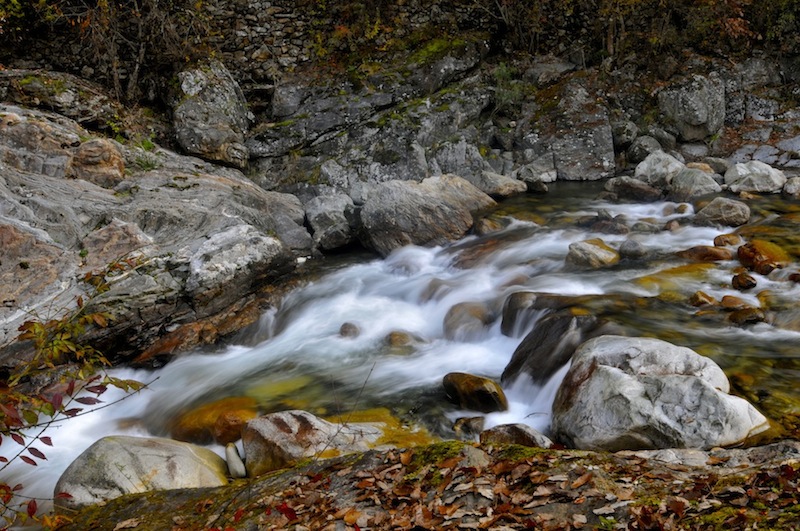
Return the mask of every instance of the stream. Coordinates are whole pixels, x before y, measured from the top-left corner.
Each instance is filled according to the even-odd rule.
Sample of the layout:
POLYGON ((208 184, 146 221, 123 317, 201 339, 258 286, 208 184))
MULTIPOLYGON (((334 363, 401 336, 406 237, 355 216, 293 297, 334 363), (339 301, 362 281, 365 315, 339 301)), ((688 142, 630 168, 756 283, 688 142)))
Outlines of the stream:
MULTIPOLYGON (((545 312, 533 312, 508 337, 500 332, 503 302, 514 292, 528 291, 574 298, 575 304, 615 323, 629 335, 652 336, 692 348, 720 364, 732 380, 733 387, 775 421, 798 414, 800 371, 800 284, 786 280, 791 268, 756 277, 758 287, 743 293, 730 287, 737 261, 699 263, 676 257, 674 252, 698 245, 713 245, 714 238, 733 229, 691 226, 692 206, 668 202, 616 204, 597 200, 601 183, 555 183, 547 195, 528 195, 503 202, 486 220, 506 227, 483 236, 470 236, 443 248, 405 247, 382 259, 362 255, 325 260, 321 274, 288 295, 281 304, 225 344, 184 354, 157 371, 115 369, 114 375, 152 383, 146 389, 96 413, 69 420, 49 430, 55 447, 47 449, 48 462, 36 468, 15 463, 10 483, 24 483, 27 496, 51 497, 56 480, 69 463, 98 438, 112 434, 167 436, 170 421, 186 409, 226 397, 245 396, 255 398, 263 412, 302 408, 321 416, 379 407, 386 408, 409 425, 423 427, 438 437, 453 437, 453 421, 477 413, 459 410, 446 399, 441 383, 443 376, 455 370, 498 379, 517 346, 545 312), (631 238, 647 250, 646 258, 620 261, 617 265, 597 271, 564 267, 569 244, 596 237, 615 249, 631 238), (732 294, 759 308, 768 304, 775 317, 771 324, 734 325, 720 308, 702 311, 686 302, 698 289, 718 299, 732 294), (447 339, 442 322, 452 305, 468 301, 483 302, 497 318, 478 334, 447 339), (596 232, 590 227, 599 214, 629 228, 627 235, 596 232), (345 322, 359 332, 354 337, 340 333, 345 322)), ((550 408, 566 366, 539 385, 524 376, 504 387, 511 407, 505 412, 486 415, 485 426, 522 421, 546 433, 550 420, 550 408)), ((737 232, 780 241, 795 253, 799 205, 769 197, 754 205, 753 221, 737 232)), ((101 399, 113 402, 121 393, 109 390, 101 399)), ((10 453, 7 441, 0 454, 10 453)))

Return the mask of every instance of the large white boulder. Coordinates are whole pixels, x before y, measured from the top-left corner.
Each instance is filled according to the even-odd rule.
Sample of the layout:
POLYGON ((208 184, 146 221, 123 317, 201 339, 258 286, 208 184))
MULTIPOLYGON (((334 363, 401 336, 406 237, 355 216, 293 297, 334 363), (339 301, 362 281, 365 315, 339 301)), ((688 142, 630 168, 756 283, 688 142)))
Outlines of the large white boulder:
POLYGON ((572 446, 582 449, 605 450, 676 448, 707 448, 736 444, 768 428, 768 420, 745 400, 728 394, 729 383, 721 368, 710 359, 699 355, 690 349, 652 338, 633 338, 607 335, 592 339, 582 344, 575 352, 571 366, 558 391, 553 406, 553 430, 557 438, 572 446))
POLYGON ((209 449, 187 443, 161 438, 151 438, 124 436, 109 436, 98 440, 71 463, 58 480, 55 489, 55 503, 58 508, 73 510, 103 502, 126 494, 162 490, 223 486, 228 483, 226 461, 209 449), (58 493, 67 493, 71 497, 59 497, 58 493))

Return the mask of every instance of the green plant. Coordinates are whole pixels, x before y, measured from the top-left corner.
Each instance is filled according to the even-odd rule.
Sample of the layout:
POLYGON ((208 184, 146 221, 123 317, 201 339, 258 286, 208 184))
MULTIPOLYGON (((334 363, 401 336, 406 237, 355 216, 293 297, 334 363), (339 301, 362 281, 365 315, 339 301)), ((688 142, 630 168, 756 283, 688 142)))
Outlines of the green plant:
MULTIPOLYGON (((103 353, 82 338, 90 328, 106 328, 114 317, 108 313, 92 309, 92 301, 110 288, 110 283, 114 277, 139 265, 134 258, 114 262, 102 271, 86 273, 80 280, 88 287, 86 299, 79 297, 74 301, 74 307, 55 318, 34 316, 19 327, 18 342, 29 342, 33 351, 31 357, 11 370, 4 382, 0 384, 0 443, 6 437, 20 446, 19 450, 9 456, 0 455, 0 475, 17 460, 34 467, 47 459, 43 447, 52 446, 52 439, 44 433, 53 425, 107 406, 99 397, 112 385, 127 393, 124 398, 144 387, 143 383, 113 377, 104 371, 111 364, 103 353), (35 380, 52 382, 42 392, 31 383, 35 380)), ((36 499, 24 496, 24 486, 0 476, 0 517, 8 526, 33 520, 48 528, 54 528, 64 523, 65 516, 37 515, 38 503, 36 499)), ((69 493, 59 493, 56 497, 69 497, 69 493)))

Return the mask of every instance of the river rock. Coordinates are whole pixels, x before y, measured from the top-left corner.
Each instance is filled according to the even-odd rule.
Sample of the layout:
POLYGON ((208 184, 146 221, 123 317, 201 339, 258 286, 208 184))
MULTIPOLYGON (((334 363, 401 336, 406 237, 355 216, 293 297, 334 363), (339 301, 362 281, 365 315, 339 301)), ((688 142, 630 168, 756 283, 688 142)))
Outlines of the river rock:
POLYGON ((792 199, 800 199, 800 177, 793 177, 788 179, 783 189, 783 195, 792 199))
POLYGON ((289 410, 261 416, 251 420, 244 427, 242 435, 248 477, 256 477, 271 471, 289 466, 302 459, 312 457, 317 458, 328 457, 355 452, 365 451, 374 446, 383 434, 379 424, 367 423, 337 424, 326 421, 304 411, 298 410, 289 410))
POLYGON ((725 183, 733 193, 746 192, 760 192, 777 193, 781 192, 786 183, 787 179, 784 173, 762 162, 756 160, 745 163, 739 163, 735 165, 726 172, 724 176, 725 183))
POLYGON ((482 171, 479 175, 470 180, 476 187, 488 195, 495 198, 506 198, 526 192, 529 186, 523 181, 491 171, 482 171))
POLYGON ((677 256, 690 260, 704 262, 733 260, 735 258, 735 254, 733 250, 727 248, 715 246, 706 246, 702 245, 691 247, 691 248, 676 252, 677 256))
POLYGON ((765 417, 743 399, 730 395, 727 377, 717 364, 687 348, 676 346, 658 339, 601 336, 585 342, 576 351, 570 368, 557 393, 553 406, 553 430, 558 438, 577 448, 614 451, 626 449, 689 448, 705 449, 736 444, 767 429, 769 425, 765 417))
POLYGON ((443 384, 445 391, 452 402, 462 409, 477 411, 487 413, 508 410, 508 401, 500 385, 491 379, 466 373, 453 372, 445 375, 443 379, 443 384))
POLYGON ((494 321, 494 313, 488 305, 482 302, 461 302, 451 307, 445 316, 443 326, 444 334, 447 339, 461 341, 470 341, 479 339, 485 336, 489 325, 494 321))
POLYGON ((746 203, 728 198, 722 197, 716 197, 699 211, 695 216, 693 222, 698 225, 708 226, 719 225, 736 227, 746 224, 750 219, 751 212, 749 207, 746 203))
POLYGON ((473 225, 473 213, 493 205, 495 201, 460 177, 449 175, 427 178, 420 183, 409 181, 391 181, 377 185, 372 189, 360 214, 363 230, 361 237, 363 243, 385 257, 394 249, 410 244, 421 245, 439 245, 463 236, 473 225))
POLYGON ((355 207, 352 200, 348 195, 337 192, 317 196, 311 199, 305 204, 306 218, 313 232, 314 242, 323 250, 333 250, 347 245, 354 241, 355 236, 351 227, 351 219, 355 216, 354 211, 355 207))
POLYGON ((745 272, 741 272, 733 276, 731 284, 734 288, 741 291, 745 291, 756 287, 757 283, 756 279, 751 275, 745 272))
POLYGON ((240 168, 246 167, 250 153, 245 145, 245 136, 254 117, 248 108, 243 94, 237 82, 221 62, 213 60, 206 63, 179 73, 178 78, 180 92, 173 110, 173 122, 176 138, 181 147, 187 152, 209 160, 222 162, 240 168))
POLYGON ((662 199, 662 191, 638 179, 626 176, 610 178, 604 186, 605 190, 614 194, 619 199, 636 201, 641 202, 654 202, 662 199))
POLYGON ((714 76, 705 77, 700 75, 693 75, 687 79, 661 90, 658 95, 658 101, 660 110, 674 125, 681 139, 685 141, 702 140, 709 136, 716 134, 723 126, 725 117, 725 98, 724 83, 718 78, 714 76))
POLYGON ((550 314, 539 320, 533 330, 529 332, 515 350, 501 377, 501 383, 509 384, 517 379, 520 375, 527 374, 535 384, 543 384, 570 360, 576 348, 588 338, 601 333, 603 323, 591 315, 573 315, 569 309, 550 314))
POLYGON ((656 151, 647 156, 644 160, 637 165, 634 174, 635 178, 643 181, 653 187, 664 189, 670 184, 673 178, 685 168, 684 164, 672 156, 662 151, 656 151))
POLYGON ((571 243, 565 261, 568 266, 576 268, 597 269, 612 266, 618 263, 620 258, 618 252, 611 248, 601 239, 596 238, 594 239, 571 243))
POLYGON ((495 444, 499 445, 508 444, 514 444, 524 446, 542 448, 550 448, 554 443, 546 436, 528 425, 522 424, 502 424, 481 432, 479 437, 481 445, 486 445, 495 444))
POLYGON ((791 261, 789 254, 779 245, 769 241, 756 239, 741 246, 737 249, 737 253, 740 263, 749 269, 754 270, 762 274, 766 274, 776 268, 787 266, 791 261))
POLYGON ((97 504, 127 494, 159 490, 184 489, 221 486, 227 484, 227 466, 225 461, 209 449, 182 442, 160 438, 147 438, 124 436, 108 436, 95 442, 67 467, 55 486, 55 504, 57 509, 70 511, 97 504), (68 493, 70 497, 58 497, 61 492, 68 493))
POLYGON ((254 399, 247 397, 231 397, 206 404, 182 414, 170 425, 171 436, 178 440, 200 444, 208 444, 212 441, 222 445, 236 441, 241 438, 241 431, 246 422, 257 416, 257 405, 254 399))
POLYGON ((674 176, 670 184, 668 197, 675 201, 688 201, 693 198, 722 191, 720 184, 716 182, 712 176, 698 169, 685 168, 681 172, 674 176))

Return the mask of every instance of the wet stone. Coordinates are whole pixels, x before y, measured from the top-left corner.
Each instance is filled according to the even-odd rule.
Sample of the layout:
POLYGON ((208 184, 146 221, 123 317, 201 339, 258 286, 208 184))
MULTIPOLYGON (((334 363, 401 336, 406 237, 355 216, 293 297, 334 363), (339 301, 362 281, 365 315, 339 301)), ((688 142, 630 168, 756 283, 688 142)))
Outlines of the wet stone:
POLYGON ((748 324, 752 324, 766 321, 766 316, 763 310, 756 308, 745 308, 732 312, 729 316, 729 320, 735 324, 740 326, 748 324))
POLYGON ((732 286, 736 289, 741 291, 745 291, 754 288, 757 284, 756 279, 751 275, 745 272, 742 272, 735 275, 732 280, 732 286))

